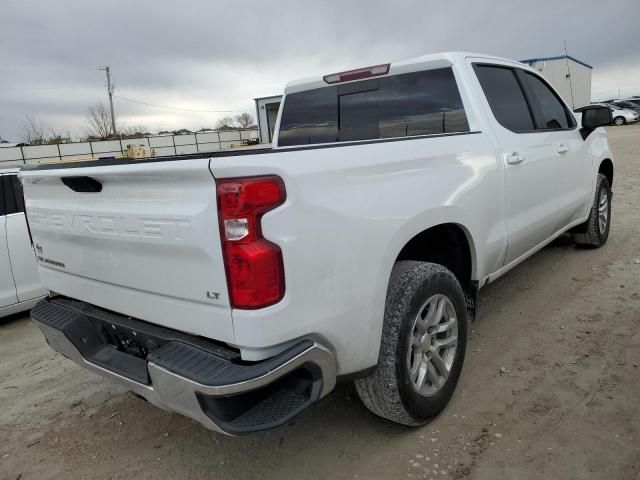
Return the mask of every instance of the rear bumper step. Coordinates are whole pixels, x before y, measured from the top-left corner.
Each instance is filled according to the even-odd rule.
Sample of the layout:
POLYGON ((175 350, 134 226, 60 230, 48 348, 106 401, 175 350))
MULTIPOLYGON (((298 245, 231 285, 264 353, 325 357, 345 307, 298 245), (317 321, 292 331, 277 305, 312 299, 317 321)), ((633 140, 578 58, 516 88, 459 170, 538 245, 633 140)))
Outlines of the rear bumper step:
POLYGON ((171 330, 100 309, 91 305, 62 297, 41 300, 31 311, 32 318, 41 330, 52 348, 80 365, 106 377, 114 379, 161 408, 188 416, 211 430, 233 435, 269 429, 283 425, 334 388, 336 377, 335 359, 328 349, 311 340, 303 340, 276 356, 258 363, 243 364, 237 351, 228 348, 198 337, 171 330))

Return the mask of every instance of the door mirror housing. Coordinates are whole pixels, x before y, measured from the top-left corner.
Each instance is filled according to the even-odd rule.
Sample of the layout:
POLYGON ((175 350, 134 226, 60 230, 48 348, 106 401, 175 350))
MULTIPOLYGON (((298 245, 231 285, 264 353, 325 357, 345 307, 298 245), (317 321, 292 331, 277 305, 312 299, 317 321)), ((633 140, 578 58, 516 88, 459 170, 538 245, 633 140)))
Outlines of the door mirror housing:
POLYGON ((599 127, 612 124, 612 112, 608 107, 602 106, 591 106, 583 109, 581 113, 581 119, 582 127, 581 132, 584 139, 594 130, 599 127))

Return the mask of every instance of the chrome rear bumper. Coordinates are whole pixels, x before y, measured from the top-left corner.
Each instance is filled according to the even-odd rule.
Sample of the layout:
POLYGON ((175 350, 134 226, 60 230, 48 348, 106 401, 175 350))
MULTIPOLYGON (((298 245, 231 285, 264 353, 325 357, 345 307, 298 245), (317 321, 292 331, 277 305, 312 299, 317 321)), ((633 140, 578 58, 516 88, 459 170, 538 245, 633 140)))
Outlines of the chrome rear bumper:
MULTIPOLYGON (((330 351, 319 343, 308 340, 302 341, 276 357, 257 364, 246 365, 223 358, 199 345, 186 344, 184 338, 177 340, 170 339, 154 351, 134 356, 117 349, 117 345, 105 341, 105 328, 136 334, 136 321, 128 318, 125 325, 117 323, 117 315, 88 305, 66 299, 67 303, 44 299, 32 311, 32 317, 53 349, 80 365, 101 375, 115 380, 160 408, 187 416, 212 430, 232 435, 273 428, 284 424, 334 388, 336 377, 335 359, 330 351), (128 374, 128 363, 137 364, 138 372, 128 374)), ((146 334, 148 338, 166 338, 149 336, 149 324, 139 322, 144 332, 138 331, 138 338, 146 334)))

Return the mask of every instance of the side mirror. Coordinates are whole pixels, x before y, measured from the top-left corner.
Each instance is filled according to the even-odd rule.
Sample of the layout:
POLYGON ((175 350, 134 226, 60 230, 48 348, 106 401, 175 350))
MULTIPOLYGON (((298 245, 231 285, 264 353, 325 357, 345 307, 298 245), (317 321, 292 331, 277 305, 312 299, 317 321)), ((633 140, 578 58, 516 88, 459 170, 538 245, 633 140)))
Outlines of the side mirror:
POLYGON ((613 122, 611 110, 607 107, 601 106, 594 106, 586 108, 581 112, 582 114, 581 119, 582 127, 581 131, 584 139, 594 130, 599 127, 609 125, 613 122))

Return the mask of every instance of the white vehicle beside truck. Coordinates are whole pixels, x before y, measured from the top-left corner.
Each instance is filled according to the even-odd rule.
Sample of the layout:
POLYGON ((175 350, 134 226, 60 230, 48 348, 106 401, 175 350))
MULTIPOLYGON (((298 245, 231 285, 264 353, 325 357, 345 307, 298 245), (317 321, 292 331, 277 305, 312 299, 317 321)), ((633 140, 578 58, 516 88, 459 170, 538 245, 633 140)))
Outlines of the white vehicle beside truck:
POLYGON ((17 178, 18 168, 0 169, 0 318, 31 309, 47 292, 41 287, 35 256, 31 244, 24 212, 24 205, 21 185, 17 178))
POLYGON ((51 347, 83 366, 123 384, 156 405, 185 415, 216 431, 236 435, 280 426, 332 391, 338 380, 354 380, 361 400, 375 414, 403 425, 422 425, 444 408, 456 388, 465 354, 469 321, 474 317, 477 292, 565 232, 570 232, 579 246, 599 247, 608 240, 614 165, 604 129, 611 121, 610 109, 597 106, 583 110, 580 125, 567 105, 537 71, 516 61, 455 51, 288 83, 279 113, 272 148, 164 158, 130 159, 38 166, 20 173, 42 281, 51 294, 31 311, 51 347))

